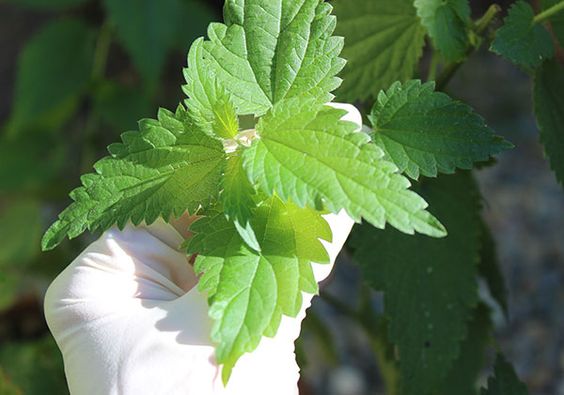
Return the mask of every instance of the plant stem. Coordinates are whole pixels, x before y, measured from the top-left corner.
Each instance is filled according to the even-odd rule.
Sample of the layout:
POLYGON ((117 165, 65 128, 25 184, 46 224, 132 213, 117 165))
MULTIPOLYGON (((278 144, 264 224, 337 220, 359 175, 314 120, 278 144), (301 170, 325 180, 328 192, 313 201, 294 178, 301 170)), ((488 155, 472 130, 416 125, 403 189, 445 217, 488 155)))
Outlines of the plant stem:
MULTIPOLYGON (((463 59, 449 64, 446 66, 438 77, 436 81, 437 90, 443 90, 448 84, 460 67, 468 58, 471 54, 478 50, 481 44, 480 39, 476 44, 469 47, 463 59)), ((480 37, 486 30, 492 22, 497 14, 501 11, 501 7, 496 4, 492 4, 480 19, 475 22, 474 31, 480 37)))
POLYGON ((476 33, 480 35, 483 34, 499 12, 503 9, 497 4, 492 4, 480 19, 476 21, 475 25, 475 29, 476 33))
POLYGON ((536 24, 541 23, 548 19, 554 15, 564 10, 564 0, 563 0, 556 4, 540 13, 534 17, 533 22, 534 23, 536 24))

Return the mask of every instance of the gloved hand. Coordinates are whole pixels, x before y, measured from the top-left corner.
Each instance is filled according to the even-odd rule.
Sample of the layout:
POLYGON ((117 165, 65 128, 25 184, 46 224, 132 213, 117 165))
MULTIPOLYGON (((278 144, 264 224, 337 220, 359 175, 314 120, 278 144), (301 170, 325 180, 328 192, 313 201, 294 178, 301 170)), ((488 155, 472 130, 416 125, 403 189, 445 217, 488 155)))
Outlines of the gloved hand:
MULTIPOLYGON (((301 311, 296 318, 283 317, 275 338, 263 338, 255 351, 242 356, 234 368, 227 388, 222 385, 220 369, 214 359, 214 348, 209 337, 211 326, 206 298, 196 290, 197 279, 186 255, 178 249, 186 234, 181 235, 191 218, 184 217, 170 225, 161 220, 150 226, 127 227, 122 231, 111 229, 79 255, 55 280, 48 289, 45 300, 45 312, 48 324, 63 355, 66 373, 71 395, 121 394, 142 395, 174 394, 213 395, 298 395, 297 382, 300 374, 294 355, 294 341, 299 336, 301 323, 314 295, 304 294, 301 311)), ((315 278, 319 283, 328 276, 336 258, 351 230, 353 221, 342 211, 339 215, 325 215, 333 233, 333 242, 325 244, 331 259, 331 265, 313 264, 315 278)), ((361 128, 362 120, 357 109, 350 105, 331 104, 348 111, 344 119, 357 123, 361 128)))

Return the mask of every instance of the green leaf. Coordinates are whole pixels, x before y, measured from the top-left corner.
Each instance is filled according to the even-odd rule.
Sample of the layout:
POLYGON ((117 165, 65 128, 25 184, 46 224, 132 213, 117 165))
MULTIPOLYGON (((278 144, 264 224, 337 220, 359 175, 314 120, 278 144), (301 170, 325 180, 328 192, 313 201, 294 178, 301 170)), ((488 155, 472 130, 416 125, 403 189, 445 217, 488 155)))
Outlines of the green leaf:
POLYGON ((256 205, 253 197, 255 194, 255 189, 250 183, 242 166, 242 160, 240 155, 229 157, 225 170, 223 182, 223 190, 221 197, 224 212, 228 220, 233 222, 241 238, 252 248, 256 251, 260 251, 260 247, 250 223, 253 214, 252 210, 256 205))
POLYGON ((27 44, 20 56, 18 62, 18 72, 16 78, 13 109, 9 125, 10 133, 15 133, 22 129, 40 125, 42 129, 50 128, 57 128, 71 116, 81 93, 85 90, 90 79, 93 59, 95 36, 93 30, 78 19, 64 19, 52 22, 37 33, 27 44))
POLYGON ((490 313, 488 307, 483 304, 479 304, 475 310, 472 318, 468 325, 468 333, 466 338, 461 344, 459 357, 455 361, 441 385, 436 393, 438 395, 446 394, 453 395, 478 395, 478 389, 477 380, 483 368, 487 346, 491 341, 492 322, 489 315, 490 313))
POLYGON ((213 109, 214 115, 214 122, 212 127, 215 133, 220 137, 230 139, 228 138, 233 138, 238 134, 239 128, 238 118, 235 109, 228 96, 225 94, 220 96, 218 100, 214 105, 213 109))
POLYGON ((255 349, 263 336, 275 336, 282 315, 296 317, 302 305, 302 292, 317 292, 317 286, 313 290, 306 284, 316 284, 310 262, 329 263, 329 257, 319 239, 331 240, 331 230, 320 214, 308 209, 302 209, 290 204, 284 204, 277 198, 272 198, 257 209, 252 221, 252 226, 262 247, 262 252, 250 250, 237 233, 233 224, 227 221, 224 215, 220 213, 199 220, 191 227, 195 234, 188 246, 188 253, 199 253, 195 265, 196 272, 202 275, 199 285, 200 291, 207 293, 211 305, 208 313, 214 322, 211 336, 216 345, 216 357, 218 362, 223 365, 222 378, 227 381, 236 362, 240 356, 255 349))
POLYGON ((479 193, 470 173, 462 172, 455 175, 441 176, 435 179, 425 179, 418 191, 430 202, 433 210, 444 222, 450 234, 444 239, 433 239, 420 236, 406 236, 394 230, 379 231, 367 225, 355 228, 350 244, 355 248, 354 256, 361 266, 364 279, 377 290, 384 291, 385 312, 390 318, 389 340, 398 346, 400 371, 402 379, 402 394, 428 395, 439 385, 460 354, 461 344, 468 334, 467 323, 478 300, 476 276, 480 231, 479 211, 480 207, 479 193))
POLYGON ((484 278, 488 286, 491 295, 499 304, 505 313, 508 314, 507 290, 504 277, 497 257, 497 253, 494 239, 488 226, 482 221, 482 238, 481 245, 482 245, 479 264, 478 268, 480 276, 484 278))
POLYGON ((505 359, 501 354, 498 354, 495 362, 494 371, 495 376, 488 379, 488 389, 482 388, 481 395, 527 395, 528 393, 527 387, 520 381, 511 365, 505 359))
POLYGON ((81 179, 83 186, 74 190, 70 195, 74 202, 60 214, 59 219, 45 234, 42 245, 45 250, 52 249, 66 236, 74 238, 86 230, 104 230, 115 224, 122 229, 129 220, 135 225, 144 221, 149 225, 160 216, 167 220, 171 216, 178 217, 186 211, 193 213, 202 205, 206 205, 218 196, 221 173, 225 160, 222 144, 196 128, 190 119, 185 119, 185 111, 180 107, 176 114, 160 109, 157 120, 146 119, 139 122, 140 132, 127 132, 122 135, 122 143, 110 145, 109 149, 111 156, 102 159, 95 164, 96 173, 84 175, 81 179))
POLYGON ((338 18, 336 33, 345 37, 345 44, 342 56, 348 61, 342 73, 343 83, 337 92, 339 98, 349 101, 364 100, 370 97, 376 96, 379 91, 388 87, 396 80, 404 81, 412 77, 423 50, 425 33, 416 14, 412 0, 374 0, 370 1, 362 0, 339 0, 334 2, 335 12, 338 18))
POLYGON ((369 141, 367 134, 354 132, 357 127, 354 123, 341 121, 344 111, 317 104, 314 100, 291 99, 277 104, 257 125, 258 138, 243 153, 243 164, 251 181, 268 195, 276 194, 286 201, 290 200, 301 207, 319 208, 324 207, 335 214, 344 208, 350 216, 358 222, 362 217, 378 228, 384 228, 386 222, 406 233, 412 234, 416 231, 432 236, 440 237, 445 235, 445 230, 438 220, 426 211, 427 203, 415 193, 407 189, 410 185, 409 181, 397 172, 396 166, 382 159, 383 152, 369 141))
POLYGON ((540 133, 541 139, 550 162, 551 167, 560 183, 564 186, 564 97, 562 93, 564 90, 564 68, 555 60, 544 63, 537 71, 534 78, 534 108, 540 133))
POLYGON ((335 17, 330 15, 331 7, 328 3, 317 0, 300 0, 296 1, 280 0, 227 0, 224 10, 226 24, 212 23, 208 30, 209 41, 196 41, 190 52, 188 69, 185 73, 188 84, 184 90, 192 102, 197 101, 204 106, 209 100, 210 81, 215 81, 229 92, 240 115, 247 114, 263 115, 275 103, 285 98, 311 96, 327 102, 332 99, 330 92, 339 86, 340 80, 334 76, 344 67, 344 60, 337 57, 342 48, 342 38, 332 37, 336 22, 335 17))
MULTIPOLYGON (((560 46, 564 47, 564 12, 559 12, 554 15, 550 18, 550 22, 551 26, 553 32, 557 38, 560 44, 560 46)), ((562 0, 541 0, 543 11, 559 3, 562 0)))
POLYGON ((470 22, 470 6, 468 0, 415 0, 414 4, 423 25, 432 39, 435 46, 448 61, 457 61, 463 58, 469 45, 468 32, 468 26, 470 22))
POLYGON ((128 52, 137 69, 145 80, 153 84, 159 79, 168 53, 176 44, 181 27, 186 21, 182 19, 184 7, 181 0, 162 0, 158 1, 148 0, 103 0, 111 21, 114 25, 121 42, 128 52))
POLYGON ((522 67, 527 71, 531 71, 537 67, 546 59, 551 58, 554 54, 554 49, 551 37, 547 30, 542 25, 533 23, 534 12, 530 5, 523 0, 519 0, 510 7, 507 17, 504 20, 504 24, 497 32, 494 40, 491 45, 490 49, 513 63, 522 67))
POLYGON ((20 6, 43 10, 59 10, 67 8, 74 7, 81 5, 87 2, 89 0, 7 0, 7 2, 20 6))
POLYGON ((486 125, 484 120, 466 104, 453 100, 446 94, 434 91, 434 81, 423 84, 417 80, 412 80, 402 84, 396 82, 387 90, 380 93, 369 117, 374 127, 373 140, 386 154, 385 158, 398 166, 399 170, 415 180, 421 175, 434 178, 439 172, 450 174, 457 168, 464 169, 471 169, 474 162, 486 161, 493 155, 512 147, 510 143, 499 137, 486 125))

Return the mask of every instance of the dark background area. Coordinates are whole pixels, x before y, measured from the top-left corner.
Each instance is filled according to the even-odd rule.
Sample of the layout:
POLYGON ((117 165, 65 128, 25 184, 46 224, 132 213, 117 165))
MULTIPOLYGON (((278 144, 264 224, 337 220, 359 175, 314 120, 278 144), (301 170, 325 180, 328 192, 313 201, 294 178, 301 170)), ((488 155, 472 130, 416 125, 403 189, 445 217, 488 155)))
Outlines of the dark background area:
MULTIPOLYGON (((133 57, 121 40, 114 23, 108 23, 103 5, 96 0, 60 10, 39 9, 34 5, 49 2, 38 0, 0 2, 0 137, 0 271, 7 273, 0 280, 0 383, 6 378, 26 394, 64 394, 66 390, 61 359, 44 321, 42 310, 42 297, 49 283, 94 236, 88 235, 63 245, 52 253, 39 253, 39 238, 59 210, 68 204, 67 193, 79 183, 79 175, 90 169, 94 161, 105 154, 105 147, 126 130, 134 130, 138 119, 155 116, 157 107, 174 108, 182 99, 182 69, 186 64, 186 53, 192 40, 204 34, 209 20, 220 20, 223 1, 185 0, 182 14, 160 71, 156 74, 142 65, 152 61, 149 48, 156 43, 147 42, 147 59, 133 57), (54 19, 81 18, 93 32, 95 53, 108 49, 102 59, 104 64, 57 115, 42 119, 41 126, 31 123, 14 132, 11 125, 16 99, 15 88, 24 47, 54 19), (106 29, 108 40, 100 40, 100 29, 106 29)), ((534 395, 564 395, 564 193, 544 159, 532 110, 530 78, 505 61, 484 50, 474 55, 460 70, 446 91, 473 106, 497 132, 515 144, 516 148, 500 157, 498 165, 476 172, 485 201, 484 214, 497 242, 499 258, 510 295, 508 321, 498 310, 494 315, 497 337, 503 350, 534 395)), ((374 357, 369 351, 366 337, 356 325, 340 315, 321 299, 317 297, 299 346, 300 354, 307 355, 302 386, 302 394, 358 395, 383 393, 374 357)), ((358 283, 358 274, 346 251, 340 257, 337 269, 325 291, 349 301, 358 283)), ((37 58, 34 67, 48 69, 53 57, 69 55, 53 52, 37 58)), ((472 1, 474 15, 481 15, 491 1, 472 1)), ((373 295, 375 309, 381 308, 381 295, 373 295)), ((157 23, 144 29, 165 28, 157 23)), ((498 2, 505 10, 509 1, 498 2)), ((48 89, 43 100, 50 100, 48 89)))

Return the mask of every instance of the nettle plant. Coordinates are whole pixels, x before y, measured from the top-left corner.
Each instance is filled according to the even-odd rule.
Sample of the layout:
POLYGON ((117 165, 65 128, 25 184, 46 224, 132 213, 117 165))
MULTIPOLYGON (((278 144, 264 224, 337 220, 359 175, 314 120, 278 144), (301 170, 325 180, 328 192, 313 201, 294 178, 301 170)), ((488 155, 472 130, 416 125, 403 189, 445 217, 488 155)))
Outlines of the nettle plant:
MULTIPOLYGON (((344 211, 361 225, 354 230, 349 244, 369 286, 385 293, 385 316, 348 312, 365 326, 380 346, 379 361, 389 394, 476 394, 475 384, 491 334, 490 310, 478 297, 477 277, 483 276, 497 302, 506 309, 503 281, 495 262, 491 235, 480 218, 481 197, 469 169, 492 164, 491 156, 512 147, 505 139, 498 137, 470 107, 440 92, 462 62, 492 36, 491 24, 501 9, 495 5, 473 22, 467 0, 342 0, 329 3, 319 0, 226 0, 223 23, 211 23, 207 39, 196 39, 189 52, 183 90, 188 97, 174 112, 160 109, 157 118, 139 121, 139 131, 122 133, 121 142, 108 146, 110 155, 95 163, 95 172, 81 177, 82 185, 70 194, 74 201, 44 235, 43 249, 48 250, 84 232, 177 218, 186 212, 202 216, 191 228, 195 235, 184 245, 188 255, 197 254, 195 270, 201 277, 199 289, 207 295, 214 324, 211 335, 225 383, 240 356, 255 349, 263 336, 275 336, 282 316, 296 316, 302 304, 301 292, 318 293, 311 265, 328 263, 329 257, 320 240, 331 240, 331 231, 322 214, 344 211), (346 112, 326 105, 336 98, 361 105, 369 125, 358 131, 357 125, 341 119, 346 112), (432 54, 427 81, 413 80, 428 35, 432 54)), ((491 49, 535 75, 535 94, 540 128, 555 170, 561 180, 564 174, 563 138, 556 131, 564 125, 564 73, 553 56, 556 43, 543 24, 564 8, 564 2, 546 0, 544 12, 535 16, 530 5, 520 0, 510 10, 503 27, 496 32, 491 49)), ((508 363, 499 355, 486 394, 527 393, 508 363)), ((552 20, 553 33, 562 39, 563 26, 552 20)))

